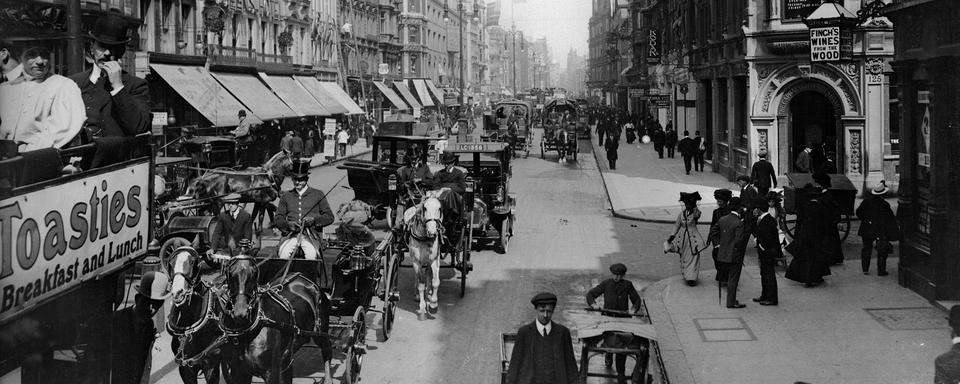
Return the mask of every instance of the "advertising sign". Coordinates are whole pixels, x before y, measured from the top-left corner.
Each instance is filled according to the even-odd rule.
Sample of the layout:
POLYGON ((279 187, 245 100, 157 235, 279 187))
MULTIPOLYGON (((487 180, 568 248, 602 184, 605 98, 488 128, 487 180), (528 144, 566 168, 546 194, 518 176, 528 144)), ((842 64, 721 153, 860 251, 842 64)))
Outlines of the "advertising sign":
POLYGON ((815 9, 819 7, 822 1, 820 0, 785 0, 784 8, 782 18, 787 20, 794 19, 803 19, 810 15, 815 9))
POLYGON ((930 115, 929 106, 927 106, 920 124, 920 131, 922 135, 923 141, 921 150, 918 153, 918 162, 920 166, 929 168, 931 163, 930 152, 930 115))
POLYGON ((647 64, 660 64, 660 55, 661 57, 659 46, 658 32, 652 28, 648 33, 648 50, 646 60, 647 64))
POLYGON ((28 308, 58 295, 81 283, 111 272, 146 252, 149 232, 149 200, 150 162, 140 163, 8 198, 0 201, 0 295, 0 323, 28 308))
POLYGON ((636 98, 643 97, 644 95, 644 89, 636 88, 630 88, 628 91, 628 97, 636 98))
POLYGON ((816 62, 839 61, 841 57, 840 52, 841 45, 840 26, 832 26, 834 27, 814 28, 810 28, 809 32, 810 36, 810 41, 811 61, 816 62))

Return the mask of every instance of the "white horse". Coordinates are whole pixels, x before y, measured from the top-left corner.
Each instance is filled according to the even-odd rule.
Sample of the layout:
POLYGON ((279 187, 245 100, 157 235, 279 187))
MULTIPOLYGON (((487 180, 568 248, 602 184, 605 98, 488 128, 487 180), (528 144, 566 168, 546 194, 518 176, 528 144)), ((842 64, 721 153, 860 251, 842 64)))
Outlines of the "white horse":
POLYGON ((426 320, 428 316, 426 310, 428 300, 431 313, 436 313, 438 306, 438 299, 437 294, 440 283, 439 272, 440 267, 439 256, 439 248, 442 224, 441 202, 433 195, 429 193, 419 204, 406 210, 403 216, 403 222, 408 235, 407 244, 412 259, 419 301, 418 320, 426 320), (428 275, 431 279, 432 287, 429 291, 428 299, 426 284, 428 275))

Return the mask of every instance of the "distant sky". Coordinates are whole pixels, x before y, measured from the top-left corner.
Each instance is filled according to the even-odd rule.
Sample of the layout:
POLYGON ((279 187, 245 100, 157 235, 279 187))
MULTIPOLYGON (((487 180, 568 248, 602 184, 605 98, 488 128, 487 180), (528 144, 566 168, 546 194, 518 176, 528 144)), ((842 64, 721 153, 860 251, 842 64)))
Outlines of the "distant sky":
POLYGON ((500 26, 508 29, 515 20, 517 28, 523 30, 526 37, 531 40, 542 37, 546 37, 554 60, 558 62, 561 68, 565 67, 567 52, 572 48, 585 56, 588 48, 587 40, 589 36, 588 25, 592 10, 592 0, 499 0, 501 4, 500 26), (515 19, 511 13, 511 2, 515 2, 512 9, 515 14, 515 19))

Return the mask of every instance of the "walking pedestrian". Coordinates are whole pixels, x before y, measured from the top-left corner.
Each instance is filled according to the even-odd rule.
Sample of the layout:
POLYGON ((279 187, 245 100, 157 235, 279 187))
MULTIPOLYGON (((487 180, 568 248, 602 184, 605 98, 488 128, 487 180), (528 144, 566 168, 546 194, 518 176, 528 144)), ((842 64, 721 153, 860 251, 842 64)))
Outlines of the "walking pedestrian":
POLYGON ((607 118, 605 114, 601 114, 598 116, 596 130, 600 146, 603 147, 605 137, 607 134, 607 118))
POLYGON ((553 384, 557 383, 572 384, 579 382, 579 373, 573 353, 572 340, 569 329, 561 324, 552 321, 552 317, 556 308, 557 298, 554 294, 543 292, 534 296, 531 301, 537 313, 537 319, 523 326, 518 329, 508 369, 506 384, 553 384))
POLYGON ((739 249, 742 240, 745 236, 740 197, 732 197, 727 206, 731 212, 719 220, 717 224, 711 228, 709 235, 710 241, 718 251, 717 260, 726 264, 727 268, 727 287, 726 307, 732 309, 745 308, 744 304, 739 303, 737 296, 738 284, 743 262, 743 253, 739 249))
POLYGON ((303 156, 308 158, 312 158, 316 153, 316 145, 315 147, 316 139, 316 132, 312 127, 308 127, 305 140, 304 141, 304 152, 303 156))
POLYGON ((303 140, 299 136, 299 134, 295 131, 291 131, 292 134, 290 142, 290 146, 292 155, 292 158, 296 159, 302 157, 304 150, 304 144, 303 140))
POLYGON ((341 126, 338 131, 336 135, 338 155, 337 157, 346 157, 346 148, 349 141, 350 136, 346 129, 341 126))
POLYGON ((623 129, 626 133, 626 140, 628 144, 632 144, 636 139, 637 135, 634 124, 628 120, 624 125, 623 129))
POLYGON ((293 150, 292 147, 293 130, 286 130, 283 136, 280 141, 280 148, 292 157, 293 150))
POLYGON ((692 161, 698 150, 697 144, 693 139, 689 137, 689 131, 683 131, 684 138, 678 143, 678 148, 682 157, 685 168, 686 174, 689 175, 692 167, 692 161))
POLYGON ((811 154, 812 149, 810 144, 804 144, 800 153, 797 157, 794 165, 797 172, 806 173, 812 173, 811 154))
POLYGON ((702 200, 698 192, 687 193, 681 192, 679 201, 683 203, 683 209, 676 219, 675 230, 673 234, 667 240, 673 242, 679 237, 679 244, 677 248, 681 258, 681 273, 688 287, 697 285, 700 263, 700 253, 703 248, 704 242, 700 233, 697 228, 697 224, 701 216, 701 212, 697 206, 697 201, 702 200))
MULTIPOLYGON (((712 214, 710 226, 711 233, 720 219, 730 213, 728 203, 732 196, 732 191, 725 189, 718 189, 714 191, 714 195, 717 205, 712 214)), ((727 281, 727 267, 725 263, 718 260, 718 248, 714 242, 712 250, 712 257, 714 261, 716 272, 715 279, 720 286, 725 286, 727 281)), ((708 243, 712 243, 714 239, 708 238, 708 243)))
POLYGON ((785 278, 802 283, 807 287, 813 287, 824 282, 823 277, 831 274, 829 267, 831 263, 833 243, 839 246, 839 236, 837 232, 835 220, 839 221, 839 210, 836 206, 829 208, 819 200, 824 199, 825 190, 822 184, 830 185, 829 176, 821 174, 814 174, 814 183, 804 187, 798 194, 809 196, 809 200, 803 204, 799 213, 798 222, 794 241, 785 248, 794 256, 786 271, 785 278))
MULTIPOLYGON (((595 303, 596 299, 602 295, 604 300, 603 309, 620 312, 604 312, 604 316, 617 317, 630 317, 628 311, 635 313, 639 312, 641 299, 632 282, 624 278, 627 268, 623 263, 615 263, 608 268, 612 274, 611 278, 605 280, 590 290, 586 296, 587 305, 598 310, 600 306, 595 303)), ((625 382, 625 370, 626 354, 605 353, 605 367, 611 368, 615 356, 618 378, 621 382, 625 382)))
POLYGON ((862 239, 861 261, 863 274, 868 274, 872 255, 875 246, 877 253, 877 276, 887 276, 886 263, 888 254, 892 251, 891 241, 895 241, 899 239, 898 223, 889 203, 883 197, 888 191, 885 181, 881 181, 878 185, 871 190, 871 194, 867 196, 856 210, 856 214, 861 223, 858 234, 862 239))
POLYGON ((767 159, 768 153, 765 149, 758 153, 759 160, 753 164, 751 171, 751 178, 759 193, 759 196, 766 196, 772 187, 777 187, 777 177, 774 169, 771 163, 767 159))
POLYGON ((960 305, 953 305, 950 310, 948 319, 948 323, 951 329, 952 346, 950 350, 938 356, 935 360, 934 384, 956 384, 960 383, 960 305))
POLYGON ((667 123, 665 133, 665 142, 664 142, 667 152, 667 156, 670 158, 675 158, 675 148, 678 140, 677 135, 677 131, 673 128, 672 121, 667 123))
POLYGON ((664 159, 664 150, 666 138, 664 131, 658 127, 656 127, 653 132, 652 140, 654 144, 654 147, 660 159, 664 159))
POLYGON ((701 136, 700 131, 695 131, 694 141, 697 149, 694 155, 694 170, 702 172, 704 171, 704 155, 706 151, 706 144, 705 139, 701 136))
POLYGON ((755 232, 761 279, 761 295, 753 300, 753 301, 765 306, 778 305, 778 297, 775 268, 778 259, 782 258, 782 252, 779 235, 778 209, 781 198, 777 192, 769 192, 765 197, 769 209, 764 211, 757 220, 755 232))
POLYGON ((766 204, 755 185, 753 185, 750 177, 743 175, 737 177, 736 182, 741 187, 740 194, 741 203, 744 210, 743 217, 745 224, 745 231, 748 235, 753 233, 756 218, 759 214, 758 210, 762 210, 766 208, 766 204))
POLYGON ((368 117, 365 121, 364 128, 364 135, 367 149, 371 147, 373 142, 373 137, 376 133, 376 129, 373 123, 373 119, 368 117))
POLYGON ((606 140, 604 145, 606 152, 606 156, 608 160, 609 170, 616 170, 616 163, 618 156, 619 141, 614 138, 612 132, 606 140))

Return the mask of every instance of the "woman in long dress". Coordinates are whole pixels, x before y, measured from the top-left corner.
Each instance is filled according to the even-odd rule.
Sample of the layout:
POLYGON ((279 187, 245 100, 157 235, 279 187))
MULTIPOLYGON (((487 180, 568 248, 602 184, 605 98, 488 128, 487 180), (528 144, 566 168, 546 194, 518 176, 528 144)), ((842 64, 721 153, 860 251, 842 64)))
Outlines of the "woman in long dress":
POLYGON ((702 236, 697 228, 697 224, 701 216, 701 212, 697 206, 697 201, 702 199, 698 192, 688 193, 681 192, 680 196, 680 200, 684 205, 684 209, 678 216, 676 221, 675 232, 670 238, 677 246, 681 261, 681 273, 688 286, 694 286, 697 284, 700 265, 700 253, 705 245, 702 236))

